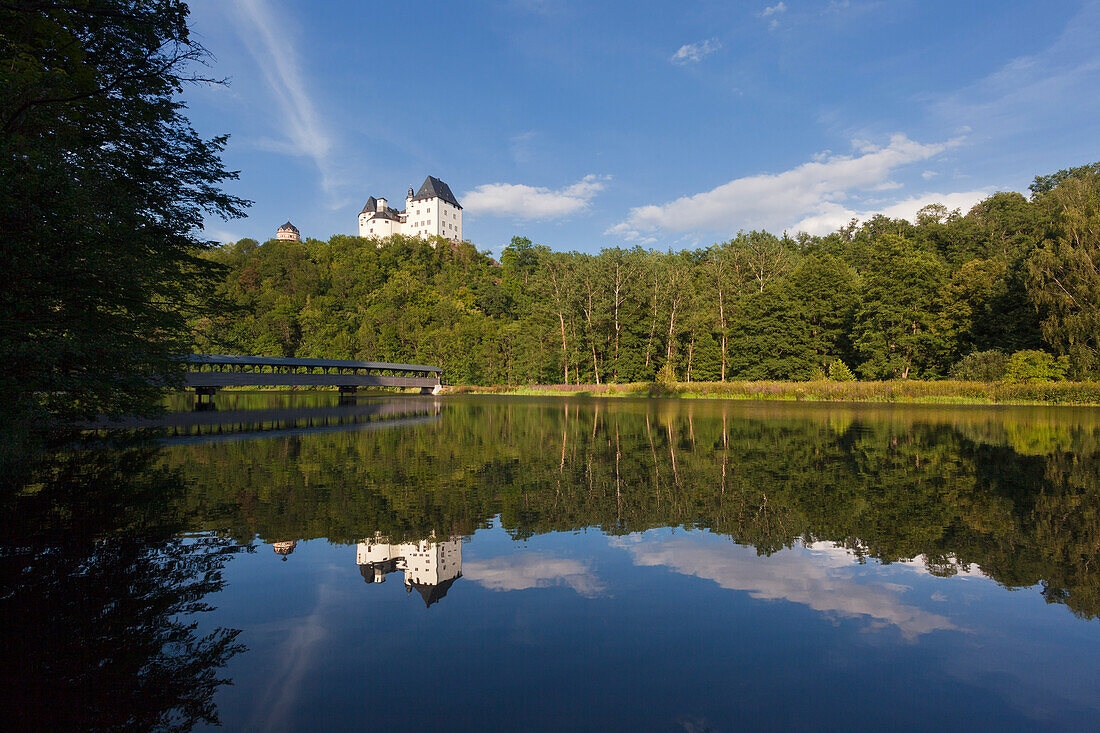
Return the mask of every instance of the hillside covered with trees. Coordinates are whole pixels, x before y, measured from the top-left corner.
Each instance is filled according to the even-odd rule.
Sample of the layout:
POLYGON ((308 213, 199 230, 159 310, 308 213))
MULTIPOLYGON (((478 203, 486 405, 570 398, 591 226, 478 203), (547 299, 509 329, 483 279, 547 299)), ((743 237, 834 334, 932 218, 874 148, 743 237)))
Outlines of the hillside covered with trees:
POLYGON ((192 323, 199 350, 287 356, 366 359, 443 365, 449 382, 471 384, 580 384, 653 381, 800 380, 818 378, 999 380, 1008 372, 1027 377, 1087 380, 1100 377, 1100 162, 1035 178, 1029 194, 995 193, 965 213, 931 205, 920 212, 915 223, 879 216, 822 237, 752 231, 703 249, 665 252, 615 247, 596 254, 558 252, 515 236, 498 263, 471 244, 393 237, 382 242, 343 235, 301 242, 241 240, 208 253, 225 270, 216 301, 192 323))

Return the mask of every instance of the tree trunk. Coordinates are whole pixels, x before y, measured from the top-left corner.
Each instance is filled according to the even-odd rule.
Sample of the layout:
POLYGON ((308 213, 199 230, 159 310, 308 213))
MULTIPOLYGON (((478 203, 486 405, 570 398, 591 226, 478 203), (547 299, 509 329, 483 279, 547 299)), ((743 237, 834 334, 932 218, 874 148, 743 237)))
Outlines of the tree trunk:
POLYGON ((721 362, 720 381, 724 382, 726 378, 727 366, 727 329, 724 305, 724 294, 720 285, 718 289, 719 303, 720 326, 721 342, 720 340, 721 353, 721 362))
POLYGON ((652 301, 653 303, 653 311, 651 321, 651 327, 646 349, 645 367, 649 367, 650 363, 653 341, 655 337, 655 333, 658 311, 658 276, 655 272, 654 277, 654 288, 652 301))
POLYGON ((613 310, 614 326, 614 348, 613 381, 618 383, 620 362, 619 360, 620 334, 621 325, 619 319, 619 311, 621 303, 620 297, 621 289, 621 264, 616 264, 613 310))
POLYGON ((558 313, 560 322, 561 335, 563 351, 564 369, 564 383, 569 385, 569 360, 566 337, 566 331, 564 318, 564 314, 559 309, 558 313))
POLYGON ((692 380, 691 376, 692 372, 693 354, 695 337, 695 333, 693 330, 689 344, 686 380, 689 384, 692 380))
POLYGON ((593 310, 594 288, 590 278, 586 277, 585 281, 587 294, 587 306, 584 308, 590 345, 595 382, 598 386, 601 382, 600 379, 597 355, 595 344, 595 327, 593 321, 593 310))
POLYGON ((666 352, 666 364, 668 364, 671 372, 671 359, 673 346, 675 322, 678 306, 683 295, 678 294, 673 296, 670 302, 671 309, 670 318, 670 324, 668 334, 668 344, 666 352))

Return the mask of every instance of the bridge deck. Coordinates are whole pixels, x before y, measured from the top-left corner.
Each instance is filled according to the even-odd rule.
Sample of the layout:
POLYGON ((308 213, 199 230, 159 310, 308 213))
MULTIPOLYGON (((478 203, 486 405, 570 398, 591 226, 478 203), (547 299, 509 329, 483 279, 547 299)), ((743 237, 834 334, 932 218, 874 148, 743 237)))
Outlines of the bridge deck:
POLYGON ((436 366, 349 360, 250 356, 238 355, 217 355, 194 354, 181 357, 182 361, 200 367, 221 368, 236 367, 259 369, 266 367, 290 369, 296 370, 313 369, 358 370, 442 373, 442 369, 436 366))
POLYGON ((370 386, 403 387, 430 390, 440 386, 442 369, 436 366, 362 361, 226 355, 209 355, 195 354, 179 357, 189 366, 184 378, 185 387, 201 390, 214 390, 225 387, 242 386, 332 386, 347 390, 370 386))

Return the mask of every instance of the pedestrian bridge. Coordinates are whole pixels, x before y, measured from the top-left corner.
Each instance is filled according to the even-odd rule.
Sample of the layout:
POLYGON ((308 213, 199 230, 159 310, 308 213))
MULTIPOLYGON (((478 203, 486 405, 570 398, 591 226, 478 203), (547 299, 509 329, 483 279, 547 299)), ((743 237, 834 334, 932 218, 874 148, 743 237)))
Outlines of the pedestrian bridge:
POLYGON ((441 388, 442 369, 434 366, 349 360, 191 354, 179 358, 188 366, 184 378, 184 386, 195 391, 199 396, 212 395, 219 389, 227 387, 264 386, 337 387, 342 394, 353 394, 359 387, 388 387, 419 388, 423 394, 437 394, 441 388))

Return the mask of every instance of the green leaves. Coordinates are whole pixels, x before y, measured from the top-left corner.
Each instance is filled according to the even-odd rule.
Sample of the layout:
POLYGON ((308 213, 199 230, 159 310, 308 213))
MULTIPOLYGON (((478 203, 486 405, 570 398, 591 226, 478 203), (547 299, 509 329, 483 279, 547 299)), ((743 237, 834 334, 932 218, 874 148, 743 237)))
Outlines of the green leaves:
POLYGON ((1011 383, 1029 383, 1053 381, 1065 380, 1069 360, 1064 356, 1056 359, 1048 353, 1040 350, 1025 350, 1014 353, 1008 358, 1004 372, 1004 381, 1011 383))
MULTIPOLYGON (((221 292, 250 309, 250 315, 203 323, 203 333, 239 343, 246 352, 440 362, 453 382, 477 384, 649 382, 661 375, 672 381, 845 378, 844 368, 870 379, 943 378, 968 354, 1045 348, 1070 358, 1071 374, 1083 375, 1095 361, 1100 295, 1094 264, 1096 205, 1092 179, 1070 177, 1033 202, 1017 194, 997 193, 964 215, 933 206, 921 211, 916 224, 880 217, 823 238, 779 238, 765 232, 740 233, 730 241, 703 249, 667 253, 614 247, 595 254, 556 252, 517 235, 503 250, 500 266, 468 244, 450 246, 396 236, 382 244, 337 235, 325 243, 242 242, 215 252, 210 258, 230 266, 221 292)), ((970 379, 999 379, 1003 369, 987 356, 969 358, 954 374, 970 379)))
POLYGON ((237 176, 224 168, 219 157, 227 138, 202 139, 190 127, 176 94, 204 53, 188 39, 186 5, 177 2, 15 3, 0 9, 0 203, 1 251, 9 280, 0 297, 4 317, 0 335, 0 400, 15 421, 36 423, 89 419, 101 413, 143 412, 154 408, 164 379, 170 382, 176 366, 168 355, 189 349, 186 321, 200 300, 204 304, 219 273, 215 263, 196 256, 210 244, 198 237, 205 215, 239 216, 248 203, 221 190, 221 184, 237 176))
POLYGON ((1049 233, 1027 261, 1028 288, 1032 301, 1041 308, 1044 315, 1041 326, 1044 339, 1059 353, 1069 357, 1072 374, 1077 378, 1095 378, 1100 375, 1100 175, 1094 165, 1055 174, 1061 181, 1050 190, 1045 183, 1038 187, 1043 193, 1038 202, 1050 215, 1049 233))
POLYGON ((866 378, 883 379, 936 376, 952 349, 951 336, 940 306, 940 295, 947 269, 935 256, 919 249, 909 240, 897 235, 888 234, 880 238, 871 249, 861 306, 857 314, 854 332, 854 345, 863 362, 860 369, 866 378))

